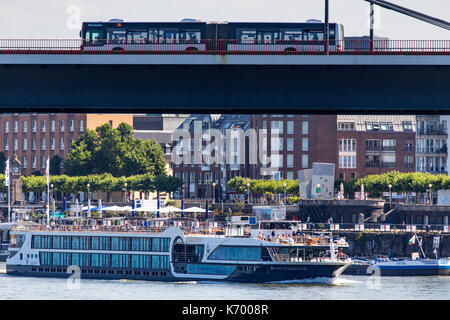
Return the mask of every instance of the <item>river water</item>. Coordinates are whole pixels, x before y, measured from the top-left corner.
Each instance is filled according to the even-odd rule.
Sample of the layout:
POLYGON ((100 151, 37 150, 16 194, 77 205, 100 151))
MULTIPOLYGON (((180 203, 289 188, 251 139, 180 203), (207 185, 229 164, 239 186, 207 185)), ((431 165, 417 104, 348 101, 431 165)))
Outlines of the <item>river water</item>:
POLYGON ((450 300, 450 277, 444 276, 422 277, 382 277, 360 276, 343 276, 332 281, 325 279, 309 280, 285 283, 253 284, 226 283, 216 282, 191 282, 173 283, 123 280, 94 280, 80 279, 79 283, 71 282, 66 279, 13 277, 5 274, 5 264, 0 262, 0 299, 21 299, 80 300, 114 299, 123 300, 253 300, 257 297, 258 300, 377 300, 407 300, 411 299, 432 300, 450 300))

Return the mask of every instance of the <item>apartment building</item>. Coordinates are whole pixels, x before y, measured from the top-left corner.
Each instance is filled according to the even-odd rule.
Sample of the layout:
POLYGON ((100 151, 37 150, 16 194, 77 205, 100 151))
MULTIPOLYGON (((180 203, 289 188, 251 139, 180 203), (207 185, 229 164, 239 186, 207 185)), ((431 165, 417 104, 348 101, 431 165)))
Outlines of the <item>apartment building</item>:
POLYGON ((416 171, 421 172, 428 172, 433 174, 437 174, 441 173, 446 174, 448 173, 447 164, 448 153, 447 142, 448 138, 447 121, 444 117, 437 115, 419 115, 415 117, 417 122, 416 139, 416 171))
POLYGON ((45 175, 46 159, 49 157, 58 156, 64 159, 67 155, 70 149, 71 143, 76 140, 87 129, 93 129, 105 123, 111 124, 111 126, 116 127, 123 122, 133 125, 132 119, 132 115, 114 114, 74 114, 62 113, 60 114, 4 114, 0 115, 0 150, 7 158, 11 158, 16 153, 21 163, 23 175, 29 175, 34 172, 38 171, 45 175))
POLYGON ((412 115, 337 115, 337 178, 342 179, 347 181, 363 177, 369 174, 379 174, 394 170, 402 172, 411 172, 415 171, 415 165, 416 117, 412 115))

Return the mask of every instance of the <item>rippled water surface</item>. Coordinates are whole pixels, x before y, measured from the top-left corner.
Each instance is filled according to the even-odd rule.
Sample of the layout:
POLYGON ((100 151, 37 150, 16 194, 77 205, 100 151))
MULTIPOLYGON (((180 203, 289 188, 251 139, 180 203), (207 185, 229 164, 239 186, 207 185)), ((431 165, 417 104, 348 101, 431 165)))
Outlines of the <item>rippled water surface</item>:
POLYGON ((375 278, 367 276, 343 276, 332 281, 328 279, 321 279, 290 282, 262 284, 249 284, 210 282, 185 282, 173 283, 123 280, 91 280, 81 279, 79 286, 64 279, 12 277, 4 273, 5 264, 0 262, 0 299, 106 299, 195 300, 245 300, 250 299, 273 300, 294 300, 317 299, 349 300, 398 299, 450 300, 450 277, 444 276, 422 277, 387 277, 375 278))

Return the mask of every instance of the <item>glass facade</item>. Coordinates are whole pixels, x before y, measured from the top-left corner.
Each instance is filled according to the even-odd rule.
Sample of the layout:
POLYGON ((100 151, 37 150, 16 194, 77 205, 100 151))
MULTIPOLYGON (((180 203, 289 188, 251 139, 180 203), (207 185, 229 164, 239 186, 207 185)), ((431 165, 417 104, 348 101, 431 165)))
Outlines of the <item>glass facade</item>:
POLYGON ((209 255, 208 260, 226 260, 247 261, 261 261, 261 247, 218 247, 209 255))

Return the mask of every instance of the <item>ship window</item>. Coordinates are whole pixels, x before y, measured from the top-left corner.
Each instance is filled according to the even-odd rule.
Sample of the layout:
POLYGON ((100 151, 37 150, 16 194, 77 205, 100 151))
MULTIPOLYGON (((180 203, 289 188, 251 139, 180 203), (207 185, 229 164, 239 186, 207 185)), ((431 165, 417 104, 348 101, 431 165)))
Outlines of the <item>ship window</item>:
POLYGON ((219 247, 213 251, 208 258, 210 260, 228 260, 249 261, 261 261, 261 247, 219 247))

